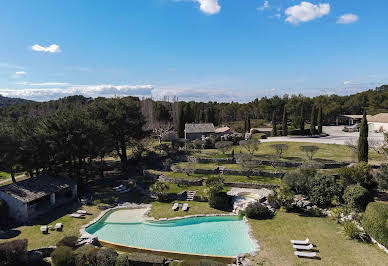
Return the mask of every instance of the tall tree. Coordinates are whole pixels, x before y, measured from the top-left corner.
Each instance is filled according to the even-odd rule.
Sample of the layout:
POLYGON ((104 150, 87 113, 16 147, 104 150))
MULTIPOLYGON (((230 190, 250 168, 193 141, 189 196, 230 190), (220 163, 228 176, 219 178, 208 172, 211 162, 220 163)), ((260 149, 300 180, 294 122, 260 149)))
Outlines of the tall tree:
POLYGON ((7 126, 1 125, 0 130, 0 167, 11 174, 12 182, 16 183, 15 172, 15 168, 19 161, 20 157, 20 144, 16 128, 12 125, 7 126))
POLYGON ((304 105, 303 101, 301 105, 300 116, 300 132, 302 136, 304 135, 305 127, 305 120, 304 109, 304 105))
POLYGON ((317 121, 318 127, 318 133, 321 134, 323 132, 322 127, 322 105, 319 105, 318 110, 318 123, 317 121))
POLYGON ((364 112, 360 128, 360 133, 358 147, 358 158, 359 162, 368 162, 368 147, 369 149, 368 140, 368 123, 366 115, 366 114, 365 110, 364 112))
POLYGON ((179 138, 184 138, 185 120, 184 114, 184 110, 183 103, 181 103, 179 104, 178 119, 178 126, 177 124, 178 134, 179 138))
POLYGON ((251 128, 251 121, 249 115, 247 118, 247 132, 250 132, 251 128))
POLYGON ((314 135, 316 134, 316 120, 315 109, 316 109, 314 105, 312 107, 311 116, 310 127, 311 125, 310 130, 311 134, 314 135))
POLYGON ((272 116, 272 130, 271 134, 272 136, 276 136, 278 135, 277 130, 276 114, 276 111, 273 111, 272 116))
POLYGON ((287 114, 286 106, 284 106, 283 116, 282 123, 282 132, 283 136, 287 136, 288 134, 288 123, 287 125, 288 121, 287 114))

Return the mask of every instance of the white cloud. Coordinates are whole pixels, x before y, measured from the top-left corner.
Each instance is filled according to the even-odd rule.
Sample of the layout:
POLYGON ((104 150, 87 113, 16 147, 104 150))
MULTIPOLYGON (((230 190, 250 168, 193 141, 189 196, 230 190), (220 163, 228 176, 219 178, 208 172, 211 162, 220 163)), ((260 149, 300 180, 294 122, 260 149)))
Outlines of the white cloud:
POLYGON ((17 85, 32 86, 59 86, 57 87, 67 86, 71 85, 71 84, 63 82, 43 82, 39 83, 27 82, 18 82, 17 85))
POLYGON ((211 15, 212 15, 216 14, 220 12, 221 6, 219 5, 218 0, 193 0, 200 4, 200 10, 206 14, 211 15))
POLYGON ((344 85, 360 85, 360 83, 351 81, 344 81, 344 85))
POLYGON ((257 8, 257 10, 262 11, 263 11, 268 8, 269 8, 269 1, 265 0, 263 6, 257 8))
POLYGON ((56 53, 60 53, 61 51, 59 45, 55 44, 51 44, 50 46, 46 47, 36 44, 31 47, 31 49, 34 51, 41 52, 56 53))
POLYGON ((341 16, 340 16, 337 21, 337 24, 349 24, 357 22, 359 19, 359 17, 357 15, 353 14, 345 14, 341 16))
POLYGON ((0 68, 13 69, 24 69, 24 67, 16 65, 10 64, 6 62, 0 62, 0 68))
POLYGON ((15 75, 25 75, 28 73, 24 71, 17 71, 16 70, 15 75))
POLYGON ((316 5, 309 2, 302 2, 298 5, 295 5, 290 7, 286 9, 285 13, 287 17, 285 21, 293 24, 297 24, 301 22, 307 22, 324 16, 329 14, 330 10, 330 4, 328 3, 321 3, 316 5))

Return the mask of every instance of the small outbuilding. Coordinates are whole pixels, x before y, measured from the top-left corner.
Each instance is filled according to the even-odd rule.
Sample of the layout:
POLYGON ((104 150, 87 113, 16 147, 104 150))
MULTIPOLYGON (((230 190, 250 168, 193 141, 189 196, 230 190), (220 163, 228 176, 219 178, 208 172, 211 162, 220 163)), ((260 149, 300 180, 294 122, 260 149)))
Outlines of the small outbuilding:
POLYGON ((46 213, 54 208, 70 202, 77 198, 77 184, 69 178, 59 177, 42 176, 40 177, 35 177, 0 187, 0 198, 8 204, 10 217, 19 222, 25 223, 38 216, 46 213))
POLYGON ((388 132, 388 113, 380 113, 373 116, 368 116, 367 118, 369 126, 369 130, 371 131, 384 132, 388 132))
POLYGON ((198 139, 202 139, 203 137, 207 137, 213 134, 215 134, 215 128, 213 124, 214 123, 186 123, 185 126, 185 139, 191 140, 198 139))
POLYGON ((217 136, 222 136, 232 134, 232 132, 230 128, 226 126, 222 126, 224 127, 217 128, 216 127, 215 132, 217 136))

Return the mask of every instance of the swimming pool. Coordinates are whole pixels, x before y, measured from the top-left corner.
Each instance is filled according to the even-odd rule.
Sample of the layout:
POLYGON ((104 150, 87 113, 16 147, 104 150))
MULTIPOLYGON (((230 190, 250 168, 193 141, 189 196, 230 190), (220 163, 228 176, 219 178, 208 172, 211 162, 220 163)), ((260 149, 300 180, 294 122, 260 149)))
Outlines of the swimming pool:
POLYGON ((235 216, 227 216, 199 217, 165 221, 147 221, 123 223, 124 222, 110 222, 109 216, 113 214, 111 213, 105 216, 96 223, 88 227, 86 231, 90 234, 97 236, 99 239, 129 246, 136 247, 174 252, 222 256, 235 256, 242 253, 248 253, 255 250, 255 245, 249 236, 249 229, 241 217, 235 216))

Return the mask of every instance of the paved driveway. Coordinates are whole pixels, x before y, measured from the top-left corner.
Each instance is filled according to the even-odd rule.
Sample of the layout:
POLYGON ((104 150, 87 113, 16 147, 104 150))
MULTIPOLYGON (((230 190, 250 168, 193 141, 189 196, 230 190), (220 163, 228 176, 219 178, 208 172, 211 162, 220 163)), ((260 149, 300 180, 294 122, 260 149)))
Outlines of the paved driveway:
MULTIPOLYGON (((347 133, 342 131, 343 126, 327 126, 323 127, 323 131, 330 135, 326 137, 317 138, 311 137, 298 136, 276 137, 271 137, 260 142, 275 142, 279 141, 298 142, 324 143, 329 144, 337 144, 344 145, 350 142, 354 144, 358 142, 359 134, 358 132, 347 133)), ((371 145, 376 145, 381 144, 384 140, 384 134, 380 133, 369 132, 369 136, 368 141, 369 139, 371 145)))

